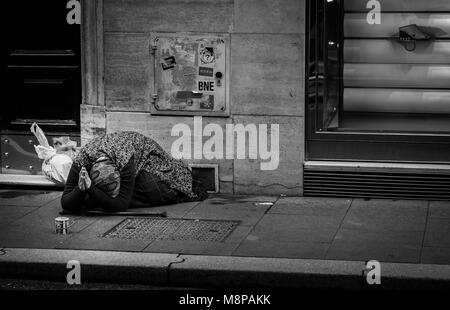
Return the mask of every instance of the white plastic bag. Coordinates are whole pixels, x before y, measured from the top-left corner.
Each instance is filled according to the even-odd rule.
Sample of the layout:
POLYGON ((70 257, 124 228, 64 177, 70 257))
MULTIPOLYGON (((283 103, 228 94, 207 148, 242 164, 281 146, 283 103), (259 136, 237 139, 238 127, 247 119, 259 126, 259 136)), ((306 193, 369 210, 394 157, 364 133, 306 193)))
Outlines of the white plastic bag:
POLYGON ((61 136, 63 137, 53 137, 53 146, 56 150, 57 154, 64 154, 68 156, 73 159, 77 156, 78 153, 80 148, 76 146, 78 142, 70 140, 70 137, 66 136, 61 136))
POLYGON ((65 184, 73 162, 71 158, 64 154, 57 154, 57 152, 54 148, 49 145, 48 141, 40 127, 35 123, 31 127, 31 131, 36 137, 40 145, 36 146, 35 144, 35 150, 39 158, 44 160, 42 166, 42 170, 45 176, 52 181, 61 184, 65 184))

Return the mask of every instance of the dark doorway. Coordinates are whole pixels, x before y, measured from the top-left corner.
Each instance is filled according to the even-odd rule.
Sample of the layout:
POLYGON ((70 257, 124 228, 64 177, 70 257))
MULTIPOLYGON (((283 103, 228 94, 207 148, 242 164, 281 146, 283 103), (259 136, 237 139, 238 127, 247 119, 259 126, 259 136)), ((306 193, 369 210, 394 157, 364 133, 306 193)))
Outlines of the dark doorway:
POLYGON ((2 56, 2 75, 3 87, 0 117, 0 161, 2 174, 41 174, 42 160, 37 157, 34 147, 38 142, 29 129, 35 121, 43 129, 51 146, 59 137, 68 137, 79 144, 80 138, 81 71, 80 24, 75 11, 79 9, 79 2, 75 0, 47 0, 43 1, 13 0, 2 2, 4 46, 2 56))
POLYGON ((16 0, 3 2, 4 22, 4 37, 6 41, 3 54, 4 96, 2 101, 1 126, 2 131, 7 130, 29 131, 30 125, 36 121, 44 130, 49 131, 72 133, 79 132, 79 109, 81 97, 80 40, 80 24, 68 24, 67 16, 71 9, 67 8, 68 0, 57 0, 35 1, 16 0))

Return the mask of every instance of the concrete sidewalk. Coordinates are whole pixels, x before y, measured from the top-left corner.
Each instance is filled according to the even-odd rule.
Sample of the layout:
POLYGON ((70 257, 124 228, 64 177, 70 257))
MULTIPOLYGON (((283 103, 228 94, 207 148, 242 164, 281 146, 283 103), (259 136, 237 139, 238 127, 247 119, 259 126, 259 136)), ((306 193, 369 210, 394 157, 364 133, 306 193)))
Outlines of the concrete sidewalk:
POLYGON ((70 217, 73 224, 70 228, 70 234, 63 236, 54 234, 54 218, 59 216, 61 192, 26 191, 20 190, 0 190, 0 248, 80 250, 125 252, 164 253, 179 255, 197 255, 236 258, 274 258, 321 261, 326 262, 333 261, 337 264, 355 262, 361 275, 360 265, 369 260, 377 260, 383 263, 396 263, 413 265, 450 265, 450 202, 370 200, 323 198, 301 198, 229 196, 216 196, 202 202, 189 203, 150 209, 167 211, 169 218, 209 220, 236 220, 240 223, 223 242, 160 240, 148 241, 136 239, 100 238, 100 236, 121 222, 126 217, 101 217, 97 216, 81 217, 70 217))

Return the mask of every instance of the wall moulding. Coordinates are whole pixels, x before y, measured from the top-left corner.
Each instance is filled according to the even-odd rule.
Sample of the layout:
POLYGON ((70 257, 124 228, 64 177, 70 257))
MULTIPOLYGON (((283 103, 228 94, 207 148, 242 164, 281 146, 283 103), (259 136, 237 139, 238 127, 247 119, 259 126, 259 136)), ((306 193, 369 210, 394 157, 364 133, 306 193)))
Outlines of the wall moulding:
POLYGON ((104 64, 103 41, 103 0, 81 0, 81 45, 82 85, 82 104, 86 105, 101 106, 105 105, 104 96, 104 64))

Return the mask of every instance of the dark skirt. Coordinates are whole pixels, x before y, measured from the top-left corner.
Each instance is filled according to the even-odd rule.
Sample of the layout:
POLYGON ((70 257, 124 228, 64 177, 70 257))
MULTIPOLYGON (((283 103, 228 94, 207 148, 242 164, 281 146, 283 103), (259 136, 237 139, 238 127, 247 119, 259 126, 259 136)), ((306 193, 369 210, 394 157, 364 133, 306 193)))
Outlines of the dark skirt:
MULTIPOLYGON (((194 201, 180 191, 173 189, 167 184, 154 174, 145 171, 141 171, 136 178, 131 204, 129 208, 134 208, 153 207, 174 204, 185 202, 194 201)), ((206 191, 202 185, 196 181, 193 181, 193 190, 199 198, 196 201, 207 199, 207 195, 206 191)))

